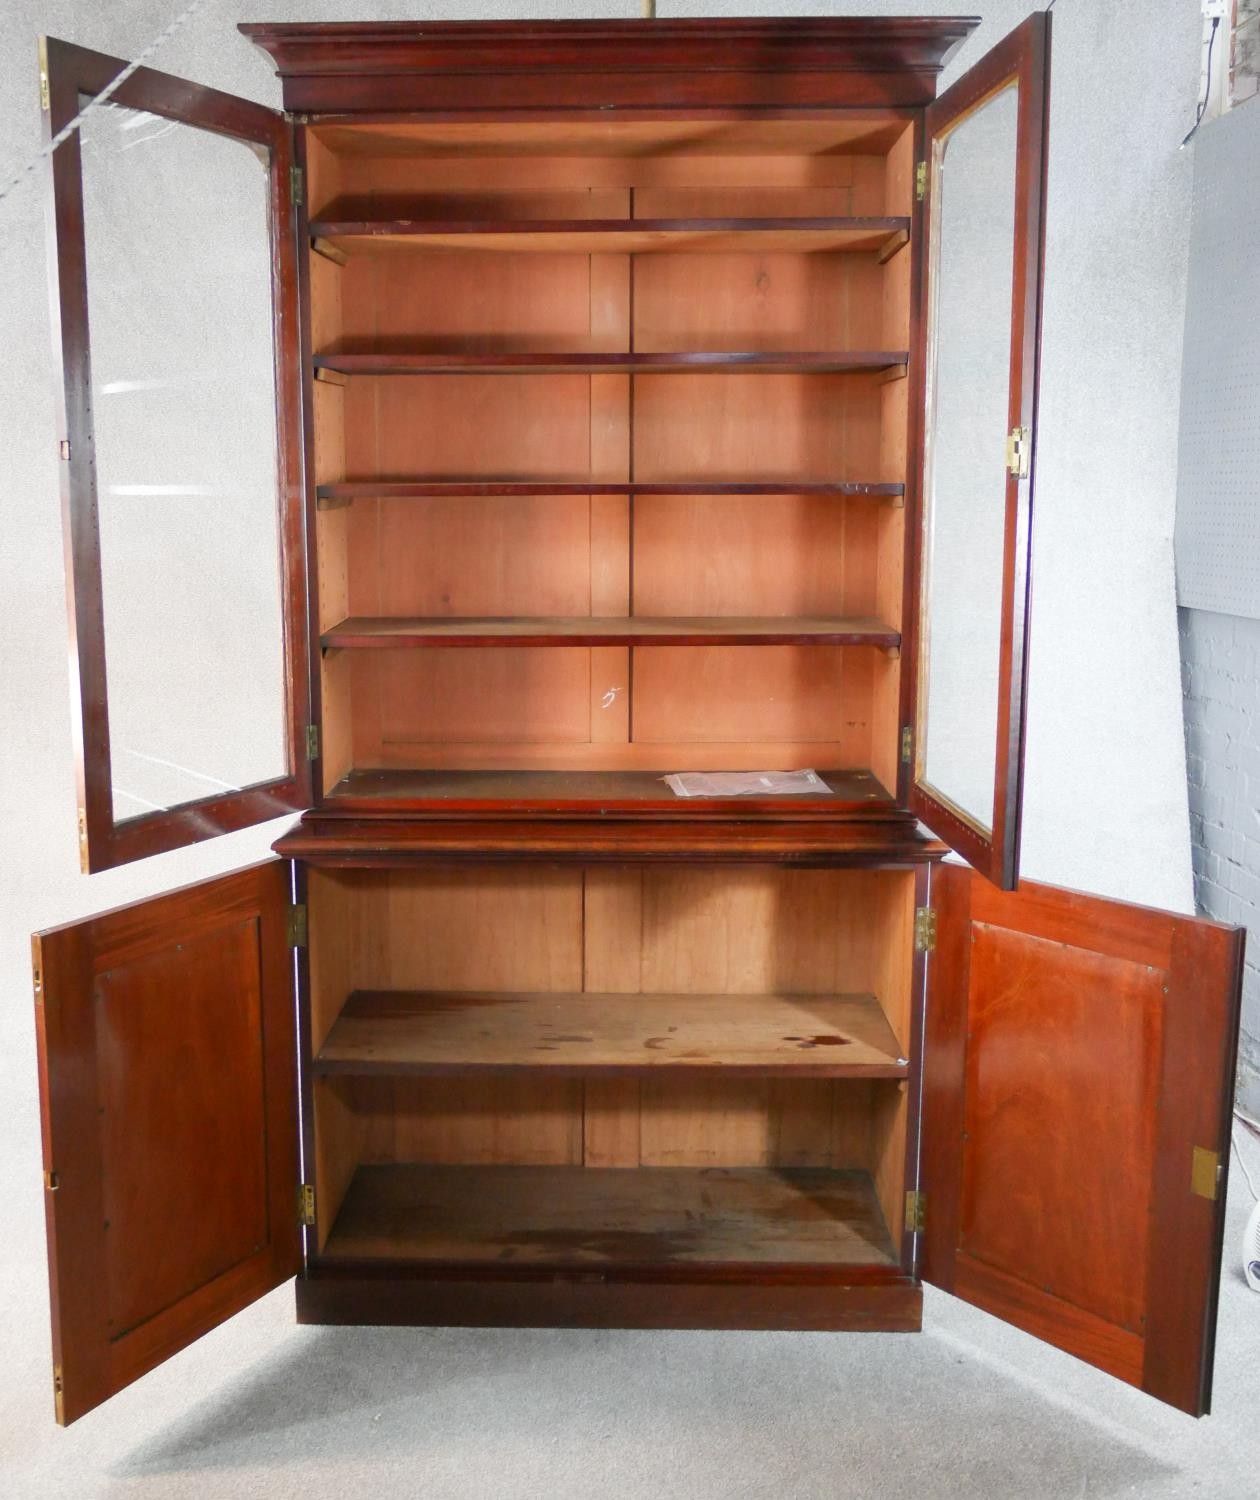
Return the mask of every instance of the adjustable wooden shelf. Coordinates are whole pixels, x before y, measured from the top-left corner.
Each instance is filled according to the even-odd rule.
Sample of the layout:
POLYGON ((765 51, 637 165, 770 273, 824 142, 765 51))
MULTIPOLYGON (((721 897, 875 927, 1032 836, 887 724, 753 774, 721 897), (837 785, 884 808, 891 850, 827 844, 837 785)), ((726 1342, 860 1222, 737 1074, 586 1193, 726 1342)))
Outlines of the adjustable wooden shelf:
POLYGON ((395 649, 408 647, 531 646, 578 647, 582 646, 869 645, 896 650, 900 644, 899 632, 872 619, 780 617, 712 617, 646 618, 638 617, 592 618, 421 618, 345 619, 321 636, 323 648, 395 649))
POLYGON ((827 218, 790 218, 547 220, 543 219, 493 222, 409 220, 387 221, 311 222, 312 249, 342 263, 351 254, 442 250, 570 253, 733 252, 757 254, 778 251, 830 251, 873 252, 882 263, 909 242, 909 217, 827 218))
MULTIPOLYGON (((274 318, 278 616, 257 657, 283 663, 282 765, 139 807, 114 762, 171 763, 118 707, 131 682, 104 649, 120 574, 102 566, 98 471, 107 458, 165 442, 172 406, 127 426, 89 355, 112 325, 89 317, 83 161, 74 135, 52 154, 81 854, 93 871, 300 809, 268 863, 38 936, 35 951, 58 1417, 72 1420, 261 1293, 294 1275, 303 1321, 836 1329, 916 1329, 925 1278, 1191 1412, 1207 1407, 1241 939, 1232 929, 1026 883, 1017 890, 1049 19, 1037 15, 936 98, 938 71, 974 23, 942 19, 245 26, 283 78, 285 115, 141 68, 111 98, 267 165, 268 219, 259 243, 274 318), (791 794, 675 796, 669 772, 804 772, 820 776, 791 794)), ((125 65, 51 41, 43 58, 49 139, 125 65)), ((145 584, 191 582, 217 550, 243 598, 256 508, 190 558, 145 535, 145 584)), ((212 608, 191 668, 201 757, 243 727, 210 669, 226 643, 212 608)), ((241 382, 251 413, 213 427, 224 449, 272 454, 266 381, 241 382)), ((234 265, 210 319, 240 320, 248 246, 234 265)), ((198 432, 209 383, 188 379, 165 393, 198 432)), ((160 661, 194 607, 179 601, 149 643, 160 661)), ((197 195, 207 222, 229 179, 217 166, 197 195)), ((150 190, 138 236, 165 228, 150 190)))
POLYGON ((350 376, 497 374, 508 375, 586 374, 591 375, 725 373, 774 374, 855 374, 883 373, 904 375, 908 352, 863 350, 850 352, 778 352, 756 353, 741 351, 614 352, 428 353, 423 352, 323 354, 315 357, 315 370, 350 376))
POLYGON ((322 484, 317 487, 317 500, 320 509, 351 503, 358 498, 462 498, 492 496, 505 497, 623 495, 658 496, 776 496, 793 495, 834 499, 864 497, 902 502, 905 488, 904 483, 830 483, 815 481, 748 482, 707 484, 693 481, 642 483, 555 482, 490 479, 467 482, 452 480, 390 480, 347 481, 322 484))

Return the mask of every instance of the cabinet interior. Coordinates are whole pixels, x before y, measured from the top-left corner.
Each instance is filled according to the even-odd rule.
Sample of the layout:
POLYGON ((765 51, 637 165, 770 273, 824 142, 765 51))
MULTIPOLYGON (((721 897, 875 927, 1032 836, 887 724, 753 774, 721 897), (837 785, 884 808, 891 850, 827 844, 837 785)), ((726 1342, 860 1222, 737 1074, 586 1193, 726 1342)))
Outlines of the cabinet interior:
POLYGON ((803 810, 891 807, 897 784, 911 283, 912 124, 850 111, 804 120, 338 124, 307 128, 321 662, 323 794, 336 800, 446 807, 462 802, 674 804, 659 776, 670 771, 816 768, 831 791, 792 799, 803 810))
POLYGON ((914 873, 906 869, 801 871, 772 867, 555 867, 519 865, 309 871, 309 992, 317 1257, 322 1261, 658 1264, 683 1261, 895 1266, 899 1260, 909 1099, 914 873))

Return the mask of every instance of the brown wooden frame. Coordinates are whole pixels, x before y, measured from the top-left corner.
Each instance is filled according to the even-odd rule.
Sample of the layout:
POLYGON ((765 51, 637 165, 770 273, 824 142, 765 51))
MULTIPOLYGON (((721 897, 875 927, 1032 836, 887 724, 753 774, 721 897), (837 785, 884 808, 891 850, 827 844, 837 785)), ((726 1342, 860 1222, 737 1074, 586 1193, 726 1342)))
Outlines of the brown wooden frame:
POLYGON ((978 22, 967 18, 685 19, 502 22, 242 23, 238 30, 272 55, 283 82, 285 109, 299 113, 425 111, 432 119, 442 111, 467 112, 471 88, 479 110, 712 110, 743 108, 924 105, 932 98, 941 68, 978 22))
POLYGON ((923 1060, 923 1182, 927 1196, 922 1278, 1197 1417, 1209 1410, 1243 963, 1243 931, 1213 922, 1029 883, 1004 894, 963 868, 940 865, 932 870, 930 894, 939 916, 940 944, 930 960, 923 1060), (1110 1207, 1123 1232, 1092 1214, 1074 1221, 1047 1181, 1047 1171, 1063 1172, 1064 1150, 1047 1149, 1057 1166, 1041 1167, 1029 1130, 1051 1107, 1072 1148, 1082 1147, 1081 1096, 1094 1093, 1109 1114, 1105 1133, 1090 1131, 1087 1146, 1104 1164, 1096 1180, 1122 1185, 1110 1207), (1128 1322, 1079 1303, 1062 1286, 1046 1286, 1034 1266, 1056 1271, 1087 1254, 1091 1287, 1142 1284, 1141 1315, 1128 1322), (1046 1024, 1045 1011, 1061 1018, 1053 987, 1090 975, 1084 1003, 1096 1018, 1092 1040, 1078 1036, 1068 1020, 1046 1024), (1008 1226, 1036 1223, 1038 1244, 1015 1256, 993 1244, 992 1206, 999 1180, 1002 1218, 1008 1226), (989 1217, 976 1224, 974 1178, 977 1162, 1001 1135, 1020 1159, 1017 1172, 991 1158, 984 1166, 989 1217), (1149 1101, 1138 1117, 1147 1141, 1129 1139, 1119 1102, 1138 1096, 1149 1101), (983 1019, 994 1014, 997 999, 1004 1024, 983 1071, 983 1019), (1198 1181, 1196 1150, 1217 1155, 1217 1171, 1198 1181), (1025 977, 1034 970, 1042 993, 1030 996, 1025 977), (1125 1199, 1131 1192, 1135 1204, 1149 1202, 1148 1222, 1125 1199), (1036 1039, 1011 1047, 1021 1028, 1036 1039), (1143 1059, 1140 1079, 1131 1070, 1135 1053, 1143 1059), (1141 1254, 1124 1254, 1127 1243, 1141 1244, 1141 1254))
MULTIPOLYGON (((920 1257, 925 1278, 1191 1412, 1207 1409, 1243 943, 1237 930, 1036 886, 1008 897, 965 870, 936 868, 944 847, 916 828, 917 812, 993 880, 1013 884, 1018 853, 1032 485, 1008 482, 1002 636, 1003 699, 993 839, 978 837, 899 765, 896 803, 842 805, 817 818, 807 804, 734 803, 722 811, 624 799, 584 803, 332 798, 281 838, 297 902, 306 903, 307 871, 509 864, 778 867, 912 869, 915 908, 940 908, 939 949, 915 942, 903 1186, 927 1191, 888 1222, 898 1264, 848 1269, 720 1263, 681 1268, 647 1259, 595 1270, 581 1260, 550 1266, 322 1259, 313 1227, 297 1292, 300 1321, 671 1327, 918 1328, 920 1257), (967 1237, 968 1105, 986 1089, 967 1072, 974 996, 1007 996, 1009 972, 1024 973, 1041 1008, 1008 1073, 1044 1087, 1066 1132, 1096 1084, 1124 1077, 1105 984, 1092 1053, 1058 1019, 1052 987, 1073 971, 1062 951, 1022 958, 1037 943, 1130 965, 1128 983, 1156 1045, 1140 1053, 1149 1102, 1141 1132, 1090 1128, 1111 1165, 1138 1161, 1152 1211, 1136 1231, 1145 1250, 1142 1316, 1108 1317, 980 1255, 967 1237), (1190 1142, 1221 1154, 1214 1192, 1188 1196, 1190 1142), (980 927, 1005 929, 1011 969, 985 959, 980 927)), ((298 1268, 297 1136, 315 1167, 310 954, 285 946, 286 868, 277 861, 41 935, 34 950, 58 1416, 71 1420, 298 1268), (227 1116, 234 1086, 251 1143, 260 1117, 266 1166, 237 1197, 268 1213, 231 1265, 189 1275, 174 1296, 120 1331, 88 1267, 111 1271, 105 1205, 122 1177, 146 1190, 123 1241, 133 1286, 151 1272, 192 1214, 165 1212, 153 1159, 189 1118, 158 1059, 196 1008, 178 1004, 185 989, 213 1016, 218 998, 249 993, 250 1045, 190 1045, 214 1090, 203 1115, 227 1116), (218 941, 222 919, 248 924, 227 982, 198 941, 218 941), (169 967, 128 980, 141 1001, 119 1025, 122 969, 158 954, 169 967), (142 1119, 137 1152, 109 1151, 101 1100, 109 1097, 114 1131, 142 1119)), ((1035 430, 1048 20, 1033 16, 933 106, 936 73, 974 23, 958 19, 242 26, 281 64, 287 108, 328 112, 317 124, 433 121, 662 120, 673 112, 708 125, 856 109, 913 126, 916 161, 937 128, 1017 74, 1021 83, 1011 422, 1035 430)), ((78 138, 53 156, 54 322, 63 359, 63 430, 71 440, 63 475, 85 866, 93 870, 250 823, 311 800, 305 721, 319 722, 320 618, 313 591, 316 500, 499 492, 488 482, 352 481, 314 488, 312 385, 315 364, 366 375, 431 373, 432 358, 312 356, 305 127, 244 101, 142 69, 118 91, 118 102, 264 146, 271 154, 291 777, 118 826, 112 822, 78 138)), ((1079 1154, 1056 1184, 1033 1148, 1013 1167, 999 1149, 986 1163, 996 1219, 1020 1223, 1071 1198, 1079 1154)), ((123 62, 59 43, 47 43, 49 137, 123 69, 123 62)), ((886 621, 884 648, 903 640, 915 665, 901 675, 901 725, 915 724, 922 472, 906 474, 906 619, 886 621)), ((910 452, 924 446, 926 265, 910 284, 910 452)), ((772 484, 687 486, 511 481, 511 494, 780 493, 772 484)), ((1078 1238, 1089 1275, 1116 1277, 1112 1216, 1048 1228, 1060 1247, 1078 1238)), ((688 356, 523 355, 509 364, 609 368, 688 356)), ((720 365, 817 361, 818 355, 699 355, 720 365)), ((331 650, 383 643, 361 620, 355 632, 328 633, 331 650)), ((902 485, 810 485, 810 493, 901 493, 902 485)), ((924 248, 930 202, 912 209, 910 255, 924 248)), ((1027 1110, 1005 1134, 1036 1141, 1027 1110)), ((1000 1147, 1005 1118, 985 1138, 1000 1147)))
MULTIPOLYGON (((76 131, 53 152, 47 208, 54 357, 60 368, 57 421, 65 443, 61 473, 73 733, 76 753, 80 856, 84 872, 93 872, 258 823, 310 804, 311 775, 305 747, 309 711, 304 494, 301 433, 296 254, 290 179, 293 157, 292 128, 283 116, 254 103, 141 67, 110 96, 119 104, 252 144, 268 152, 272 237, 280 556, 289 773, 281 778, 116 823, 112 796, 98 505, 94 448, 87 279, 80 141, 76 131)), ((96 96, 128 65, 123 61, 48 37, 40 44, 50 103, 43 116, 47 143, 78 113, 81 95, 96 96)))
MULTIPOLYGON (((301 1257, 296 1203, 298 1179, 297 1047, 291 957, 286 941, 288 866, 273 860, 36 935, 32 944, 57 1421, 66 1425, 298 1271, 301 1257), (122 1230, 106 1221, 110 1196, 125 1203, 138 1175, 151 1180, 147 1134, 134 1142, 126 1181, 110 1180, 112 1167, 127 1175, 106 1150, 111 1127, 101 1080, 108 1073, 124 1078, 128 1101, 137 1099, 137 1116, 112 1123, 114 1134, 161 1114, 164 1126, 175 1116, 185 1136, 194 1124, 214 1153, 213 1120, 188 1119, 178 1081, 146 1064, 149 1039, 121 1038, 112 1028, 103 987, 131 975, 124 1002, 147 991, 151 1009, 186 1025, 190 1004, 171 968, 193 977, 200 943, 220 942, 233 930, 247 961, 259 1028, 247 1067, 240 1056, 202 1048, 188 1062, 201 1076, 201 1096, 214 1095, 217 1113, 228 1116, 242 1099, 262 1118, 262 1173, 255 1196, 234 1188, 240 1212, 267 1226, 256 1242, 236 1240, 212 1271, 122 1332, 110 1326, 106 1286, 111 1254, 134 1284, 168 1271, 133 1211, 122 1230), (161 976, 145 970, 153 961, 167 965, 161 976)), ((150 1210, 160 1200, 166 1224, 148 1226, 169 1252, 189 1227, 165 1200, 186 1206, 203 1188, 194 1174, 169 1195, 149 1180, 143 1197, 150 1210)), ((229 1234, 214 1216, 224 1199, 221 1181, 217 1202, 209 1202, 198 1229, 202 1242, 229 1234)), ((225 1012, 240 1000, 230 985, 221 992, 225 1012)), ((219 993, 200 996, 204 1010, 219 1009, 219 993)), ((193 1025, 189 1036, 220 1035, 193 1025)))
POLYGON ((1029 17, 925 111, 924 159, 929 163, 929 189, 923 217, 920 304, 923 313, 915 333, 918 383, 911 451, 926 452, 931 255, 931 218, 936 194, 931 164, 934 135, 1013 79, 1019 81, 1014 274, 1012 294, 1009 428, 1024 427, 1033 435, 1028 477, 1007 476, 1004 543, 994 808, 989 836, 984 834, 921 782, 924 741, 921 706, 922 601, 924 554, 922 531, 929 503, 921 465, 913 485, 919 500, 912 529, 909 604, 906 611, 907 703, 913 726, 913 761, 908 787, 908 804, 915 813, 978 870, 1004 889, 1013 889, 1018 877, 1031 574, 1031 542, 1043 253, 1050 17, 1042 12, 1029 17))

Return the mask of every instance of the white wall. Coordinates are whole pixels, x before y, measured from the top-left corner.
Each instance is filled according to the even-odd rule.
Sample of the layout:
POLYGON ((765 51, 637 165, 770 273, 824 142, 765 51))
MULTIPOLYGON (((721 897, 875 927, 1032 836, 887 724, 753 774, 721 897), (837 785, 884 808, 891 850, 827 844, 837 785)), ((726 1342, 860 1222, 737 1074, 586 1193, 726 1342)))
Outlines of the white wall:
MULTIPOLYGON (((1188 225, 1189 159, 1176 149, 1192 115, 1199 60, 1198 0, 1058 0, 1055 11, 1045 323, 1024 865, 1028 876, 1161 905, 1190 909, 1191 882, 1171 555, 1180 350, 1188 225)), ((41 1298, 43 1242, 27 936, 31 930, 219 872, 263 856, 281 823, 87 879, 78 873, 64 641, 64 603, 43 236, 42 176, 36 175, 0 203, 0 414, 0 621, 0 1163, 0 1262, 18 1297, 41 1298)), ((209 0, 153 61, 155 66, 271 104, 280 100, 269 62, 233 30, 237 19, 628 17, 639 4, 401 4, 386 0, 209 0)), ((6 180, 40 145, 34 39, 40 31, 129 57, 166 26, 179 1, 8 0, 0 14, 0 181, 6 180)), ((984 23, 954 65, 963 68, 1034 8, 1023 0, 768 5, 660 2, 662 16, 984 11, 984 23)), ((43 1350, 20 1349, 41 1381, 43 1350)))
POLYGON ((1196 137, 1183 388, 1176 552, 1195 896, 1201 910, 1218 919, 1248 927, 1238 1079, 1238 1105, 1260 1120, 1260 566, 1260 449, 1260 348, 1248 334, 1260 288, 1260 270, 1254 252, 1254 227, 1260 202, 1260 106, 1251 100, 1206 123, 1196 137))
POLYGON ((1238 1105, 1260 1122, 1260 620, 1195 609, 1180 610, 1182 662, 1195 897, 1200 910, 1220 920, 1248 927, 1248 947, 1245 961, 1238 1080, 1238 1105))

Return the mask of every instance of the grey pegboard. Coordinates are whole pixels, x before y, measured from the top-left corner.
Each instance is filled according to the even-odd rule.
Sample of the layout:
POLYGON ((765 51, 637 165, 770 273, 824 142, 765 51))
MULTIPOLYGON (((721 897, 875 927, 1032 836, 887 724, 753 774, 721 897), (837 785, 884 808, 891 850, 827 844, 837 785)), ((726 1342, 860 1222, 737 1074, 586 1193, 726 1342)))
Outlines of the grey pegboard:
POLYGON ((1195 138, 1194 186, 1182 382, 1175 547, 1178 601, 1183 606, 1260 619, 1260 101, 1247 103, 1204 125, 1195 138))

